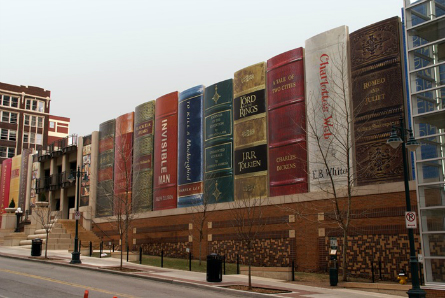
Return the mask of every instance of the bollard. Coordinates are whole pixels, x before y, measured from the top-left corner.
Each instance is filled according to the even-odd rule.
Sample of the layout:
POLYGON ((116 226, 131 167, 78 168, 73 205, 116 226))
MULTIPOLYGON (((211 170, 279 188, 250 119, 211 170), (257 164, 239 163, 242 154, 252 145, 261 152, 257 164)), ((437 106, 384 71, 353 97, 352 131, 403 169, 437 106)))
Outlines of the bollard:
POLYGON ((163 250, 161 250, 161 267, 163 267, 163 254, 164 256, 163 250))
POLYGON ((379 272, 380 280, 383 280, 382 275, 382 263, 380 259, 379 264, 379 272))
POLYGON ((89 246, 89 256, 91 257, 93 252, 92 245, 92 241, 90 241, 89 246))
POLYGON ((189 271, 191 271, 192 263, 192 255, 190 251, 189 253, 189 271))
POLYGON ((140 262, 138 263, 142 264, 142 245, 140 248, 140 257, 139 255, 140 259, 140 262))
POLYGON ((375 283, 374 266, 373 262, 371 262, 371 266, 372 276, 372 283, 375 283))
POLYGON ((239 257, 239 255, 237 255, 237 274, 240 274, 239 257))
POLYGON ((89 294, 89 292, 90 291, 86 290, 85 289, 84 298, 88 298, 89 294))
POLYGON ((294 259, 292 262, 292 281, 295 281, 295 270, 294 259))
POLYGON ((100 244, 100 259, 102 256, 103 244, 103 240, 100 244))
POLYGON ((224 254, 223 259, 223 274, 226 275, 226 258, 224 254))
POLYGON ((112 249, 114 253, 115 251, 115 246, 113 242, 112 249))
POLYGON ((129 247, 127 244, 127 248, 126 246, 127 250, 126 252, 127 262, 129 262, 129 247))

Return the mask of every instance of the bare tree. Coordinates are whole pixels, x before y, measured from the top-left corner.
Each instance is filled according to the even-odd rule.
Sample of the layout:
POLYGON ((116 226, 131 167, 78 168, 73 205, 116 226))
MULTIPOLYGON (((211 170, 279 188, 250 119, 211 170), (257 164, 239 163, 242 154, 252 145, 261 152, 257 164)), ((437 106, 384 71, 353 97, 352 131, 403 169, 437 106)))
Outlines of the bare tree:
POLYGON ((45 231, 46 235, 45 242, 45 258, 47 258, 48 242, 49 238, 49 234, 55 222, 56 222, 60 215, 60 211, 54 211, 52 210, 50 205, 47 207, 36 207, 33 212, 33 216, 35 217, 37 223, 42 226, 42 227, 45 231))
MULTIPOLYGON (((118 232, 121 249, 120 260, 120 267, 122 270, 123 264, 123 252, 125 247, 129 248, 129 234, 132 229, 133 220, 138 216, 133 210, 139 210, 141 206, 136 206, 131 202, 140 194, 134 193, 132 187, 133 179, 139 179, 133 176, 133 143, 132 132, 128 132, 128 126, 121 125, 116 128, 116 139, 120 138, 116 143, 115 149, 114 177, 105 177, 110 179, 114 178, 114 189, 98 189, 98 193, 101 193, 106 198, 99 203, 105 209, 112 207, 112 215, 105 217, 113 228, 118 232)), ((141 200, 135 200, 136 203, 141 200)))
POLYGON ((346 261, 348 238, 351 226, 352 212, 351 208, 353 195, 353 187, 356 183, 356 173, 352 162, 354 153, 353 124, 354 114, 364 106, 355 106, 356 111, 352 110, 350 83, 350 74, 347 44, 339 41, 336 49, 332 49, 330 55, 324 54, 320 56, 319 75, 319 90, 308 94, 307 119, 307 129, 309 162, 309 174, 311 185, 311 191, 321 191, 326 193, 328 206, 323 206, 323 210, 331 210, 328 214, 328 219, 333 220, 343 233, 342 252, 342 280, 347 281, 347 266, 346 261))
POLYGON ((250 291, 252 288, 251 271, 253 248, 253 244, 259 238, 259 234, 263 231, 266 225, 263 212, 263 206, 266 205, 267 199, 262 197, 257 198, 253 198, 249 195, 242 198, 238 198, 234 201, 230 203, 230 207, 233 220, 233 226, 239 238, 247 250, 248 276, 248 287, 250 291))

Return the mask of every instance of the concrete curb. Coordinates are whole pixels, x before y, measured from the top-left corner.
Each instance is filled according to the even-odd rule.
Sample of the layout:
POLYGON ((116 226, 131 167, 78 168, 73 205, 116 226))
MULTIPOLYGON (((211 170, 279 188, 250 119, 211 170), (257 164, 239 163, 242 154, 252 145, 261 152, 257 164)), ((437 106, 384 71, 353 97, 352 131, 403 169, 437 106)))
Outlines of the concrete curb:
POLYGON ((50 261, 52 260, 37 259, 15 255, 0 253, 0 257, 9 258, 27 261, 31 261, 43 263, 50 263, 51 265, 55 265, 67 267, 93 271, 97 271, 110 274, 119 275, 128 277, 132 277, 160 282, 180 285, 189 287, 194 288, 203 288, 211 291, 218 292, 231 293, 229 294, 244 297, 274 297, 274 294, 265 294, 249 292, 242 291, 230 289, 219 286, 208 285, 191 282, 172 279, 149 276, 145 276, 136 274, 129 273, 110 270, 105 269, 98 267, 88 267, 80 265, 55 262, 50 261))

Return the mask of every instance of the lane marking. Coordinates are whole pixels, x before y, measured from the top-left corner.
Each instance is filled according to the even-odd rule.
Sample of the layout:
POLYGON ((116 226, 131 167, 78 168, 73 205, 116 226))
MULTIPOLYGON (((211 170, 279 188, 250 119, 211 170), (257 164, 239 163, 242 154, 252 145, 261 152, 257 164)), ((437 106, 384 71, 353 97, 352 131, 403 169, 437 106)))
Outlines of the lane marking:
POLYGON ((85 290, 95 291, 120 297, 135 298, 137 297, 135 296, 134 296, 126 294, 113 292, 106 290, 102 289, 74 283, 58 280, 51 278, 44 277, 31 274, 4 269, 0 269, 1 272, 4 272, 19 275, 28 277, 42 280, 61 284, 70 286, 84 289, 85 290))

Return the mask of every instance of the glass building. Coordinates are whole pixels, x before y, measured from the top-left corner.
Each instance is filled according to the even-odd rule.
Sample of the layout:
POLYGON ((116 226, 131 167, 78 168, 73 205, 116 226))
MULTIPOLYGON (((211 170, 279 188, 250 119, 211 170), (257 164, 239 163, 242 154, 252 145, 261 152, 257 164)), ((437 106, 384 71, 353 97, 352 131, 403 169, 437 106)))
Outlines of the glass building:
POLYGON ((445 16, 445 0, 404 0, 405 32, 409 91, 411 99, 411 120, 415 136, 421 144, 420 148, 416 150, 415 162, 420 229, 424 262, 425 281, 427 285, 445 285, 445 182, 444 178, 445 170, 445 16))

